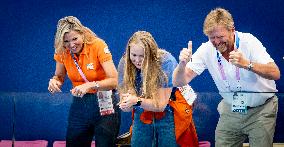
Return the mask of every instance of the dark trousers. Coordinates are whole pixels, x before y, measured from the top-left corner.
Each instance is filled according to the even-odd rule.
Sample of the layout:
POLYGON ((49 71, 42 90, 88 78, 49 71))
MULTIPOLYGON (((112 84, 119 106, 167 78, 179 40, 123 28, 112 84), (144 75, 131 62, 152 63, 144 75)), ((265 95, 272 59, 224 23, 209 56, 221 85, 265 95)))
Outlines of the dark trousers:
POLYGON ((115 109, 115 113, 110 115, 100 116, 97 98, 96 94, 86 94, 83 98, 73 97, 73 102, 71 105, 69 113, 66 140, 66 147, 90 147, 94 135, 95 137, 95 141, 96 147, 111 147, 115 146, 115 140, 118 134, 120 125, 120 110, 116 106, 115 102, 114 100, 115 109))

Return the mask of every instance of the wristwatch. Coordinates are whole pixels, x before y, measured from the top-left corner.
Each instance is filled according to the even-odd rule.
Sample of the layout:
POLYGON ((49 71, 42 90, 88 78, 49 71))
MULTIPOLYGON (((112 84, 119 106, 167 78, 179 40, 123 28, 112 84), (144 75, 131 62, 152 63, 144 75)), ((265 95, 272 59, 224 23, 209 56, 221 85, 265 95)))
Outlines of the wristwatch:
POLYGON ((253 68, 253 63, 251 61, 248 65, 247 69, 249 70, 247 71, 251 71, 253 68))
POLYGON ((93 89, 98 90, 100 86, 96 81, 94 81, 94 85, 93 89))
POLYGON ((137 103, 134 105, 132 106, 141 106, 141 103, 142 101, 140 97, 137 98, 137 103))

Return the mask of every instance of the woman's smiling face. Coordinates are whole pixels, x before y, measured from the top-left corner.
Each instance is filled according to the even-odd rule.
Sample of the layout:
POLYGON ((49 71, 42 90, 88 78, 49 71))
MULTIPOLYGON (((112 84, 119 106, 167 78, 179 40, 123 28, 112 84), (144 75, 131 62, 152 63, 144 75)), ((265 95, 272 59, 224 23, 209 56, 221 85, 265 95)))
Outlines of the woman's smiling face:
POLYGON ((72 31, 65 33, 63 39, 64 43, 64 47, 72 51, 72 53, 77 54, 78 54, 82 51, 83 47, 83 37, 79 32, 75 31, 72 30, 72 31))
POLYGON ((140 42, 136 44, 134 43, 130 44, 130 58, 131 62, 135 65, 136 68, 141 69, 143 64, 144 58, 144 53, 145 55, 144 51, 143 44, 140 42))

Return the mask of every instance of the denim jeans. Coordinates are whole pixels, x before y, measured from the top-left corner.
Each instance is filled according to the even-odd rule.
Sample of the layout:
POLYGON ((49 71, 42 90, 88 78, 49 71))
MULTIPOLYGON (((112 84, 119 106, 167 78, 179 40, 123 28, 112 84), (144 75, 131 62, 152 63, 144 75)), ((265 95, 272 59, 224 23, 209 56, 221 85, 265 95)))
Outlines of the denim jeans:
POLYGON ((136 147, 174 147, 178 146, 176 142, 175 134, 174 119, 173 112, 171 108, 167 110, 165 110, 166 114, 162 119, 158 120, 154 118, 153 119, 152 124, 146 124, 140 121, 140 116, 141 114, 144 110, 141 108, 136 107, 138 108, 135 108, 134 118, 132 136, 131 142, 131 146, 136 147))
POLYGON ((93 141, 93 136, 95 136, 95 141, 96 147, 111 147, 115 146, 115 140, 117 136, 119 131, 120 121, 120 110, 115 106, 115 113, 110 115, 102 116, 100 115, 97 98, 97 94, 86 94, 83 98, 77 97, 73 97, 73 102, 71 105, 69 113, 66 140, 66 147, 90 147, 92 139, 93 141))

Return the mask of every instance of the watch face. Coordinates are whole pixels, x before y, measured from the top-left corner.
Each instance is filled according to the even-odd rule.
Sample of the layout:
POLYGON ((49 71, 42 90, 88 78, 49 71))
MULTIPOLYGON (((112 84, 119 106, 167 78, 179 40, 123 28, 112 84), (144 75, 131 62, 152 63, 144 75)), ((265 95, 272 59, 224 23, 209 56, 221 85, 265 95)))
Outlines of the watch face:
POLYGON ((98 88, 100 87, 98 83, 96 82, 95 86, 98 88))
POLYGON ((248 70, 251 70, 253 68, 253 64, 251 62, 248 66, 248 70))
POLYGON ((100 86, 99 85, 96 81, 95 84, 93 88, 95 89, 99 89, 100 86))
POLYGON ((141 106, 141 103, 142 101, 140 97, 138 97, 137 102, 135 105, 132 106, 141 106))
POLYGON ((140 100, 136 102, 138 103, 136 104, 134 105, 136 106, 141 106, 141 102, 143 101, 140 100))

